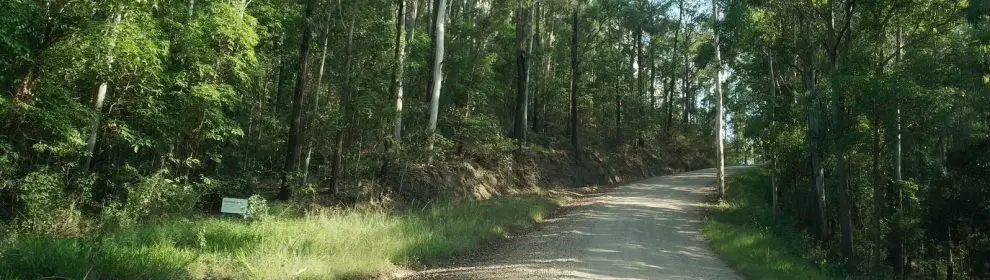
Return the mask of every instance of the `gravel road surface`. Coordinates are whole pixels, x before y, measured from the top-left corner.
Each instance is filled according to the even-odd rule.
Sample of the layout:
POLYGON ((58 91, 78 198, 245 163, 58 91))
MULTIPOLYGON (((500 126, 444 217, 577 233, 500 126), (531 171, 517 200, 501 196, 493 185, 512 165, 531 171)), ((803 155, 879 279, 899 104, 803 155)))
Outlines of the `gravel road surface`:
MULTIPOLYGON (((701 213, 707 195, 714 192, 714 168, 652 178, 620 186, 596 197, 579 200, 575 208, 546 222, 541 229, 512 238, 474 256, 457 261, 449 266, 422 271, 409 275, 405 279, 742 279, 714 254, 700 232, 703 217, 701 213)), ((728 175, 743 169, 743 167, 728 167, 728 175)))

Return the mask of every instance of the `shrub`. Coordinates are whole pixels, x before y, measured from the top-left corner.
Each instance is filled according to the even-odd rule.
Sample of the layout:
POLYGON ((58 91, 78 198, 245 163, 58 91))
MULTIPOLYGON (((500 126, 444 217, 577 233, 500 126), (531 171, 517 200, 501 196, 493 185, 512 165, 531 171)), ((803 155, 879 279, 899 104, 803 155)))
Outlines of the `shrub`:
MULTIPOLYGON (((19 180, 11 186, 20 207, 16 218, 15 229, 22 232, 32 234, 50 234, 67 235, 79 233, 83 230, 83 219, 78 207, 82 201, 72 198, 86 199, 85 195, 74 195, 66 190, 61 174, 50 171, 46 168, 28 174, 19 180)), ((88 177, 73 182, 81 194, 88 194, 91 182, 88 177)))
POLYGON ((132 226, 139 222, 165 218, 185 216, 193 214, 202 194, 194 185, 163 177, 166 172, 160 171, 148 177, 143 178, 135 184, 126 187, 126 197, 123 202, 111 202, 104 206, 102 215, 104 226, 110 228, 124 228, 132 226))
POLYGON ((256 194, 251 196, 248 200, 248 210, 246 214, 246 218, 253 220, 263 220, 268 217, 268 212, 269 208, 266 200, 261 196, 256 194))

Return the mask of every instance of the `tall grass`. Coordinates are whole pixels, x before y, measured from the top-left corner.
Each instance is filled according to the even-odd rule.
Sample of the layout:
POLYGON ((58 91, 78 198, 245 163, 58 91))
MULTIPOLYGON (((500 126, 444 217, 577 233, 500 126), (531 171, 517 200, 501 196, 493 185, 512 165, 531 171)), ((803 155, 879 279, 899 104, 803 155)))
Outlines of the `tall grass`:
POLYGON ((527 195, 499 197, 489 200, 438 204, 421 210, 398 212, 379 210, 329 210, 292 217, 278 217, 250 223, 237 218, 202 218, 183 220, 102 234, 73 237, 45 236, 4 240, 0 247, 0 279, 35 279, 43 277, 62 277, 72 279, 279 279, 292 278, 313 279, 352 278, 372 275, 399 267, 433 261, 469 250, 483 243, 487 239, 530 226, 541 219, 558 205, 555 201, 544 196, 527 195))
POLYGON ((806 234, 795 227, 792 219, 780 214, 774 222, 771 208, 766 198, 770 193, 770 184, 767 171, 763 169, 747 171, 732 177, 727 185, 727 200, 712 207, 703 229, 705 236, 709 239, 714 250, 736 270, 750 279, 800 279, 804 280, 823 279, 843 279, 836 273, 829 272, 828 264, 824 260, 825 253, 814 245, 813 241, 806 234))

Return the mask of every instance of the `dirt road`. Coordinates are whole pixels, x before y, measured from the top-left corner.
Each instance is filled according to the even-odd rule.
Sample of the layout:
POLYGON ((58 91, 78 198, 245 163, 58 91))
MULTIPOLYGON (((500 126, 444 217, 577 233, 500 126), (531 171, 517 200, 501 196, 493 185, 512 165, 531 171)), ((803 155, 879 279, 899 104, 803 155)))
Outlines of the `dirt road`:
MULTIPOLYGON (((701 212, 706 195, 713 192, 714 168, 697 171, 648 179, 621 186, 596 198, 590 200, 561 216, 548 221, 542 229, 510 239, 491 251, 448 267, 419 272, 406 279, 742 279, 717 257, 704 240, 700 230, 703 218, 701 212)), ((743 168, 726 168, 729 175, 743 168)))

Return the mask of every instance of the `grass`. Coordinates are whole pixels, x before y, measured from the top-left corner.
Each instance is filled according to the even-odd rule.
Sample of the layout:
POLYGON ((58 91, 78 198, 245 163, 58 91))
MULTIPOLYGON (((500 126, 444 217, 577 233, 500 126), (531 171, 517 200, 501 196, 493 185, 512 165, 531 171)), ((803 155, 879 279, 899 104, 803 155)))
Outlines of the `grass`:
POLYGON ((419 210, 400 212, 380 210, 328 210, 292 217, 278 217, 251 223, 237 218, 202 218, 176 221, 114 232, 99 236, 60 237, 46 236, 7 240, 0 244, 0 279, 37 279, 42 277, 80 279, 280 279, 290 278, 313 279, 353 278, 370 276, 400 267, 431 262, 465 252, 484 244, 488 239, 532 226, 559 205, 554 199, 539 195, 519 195, 493 198, 489 200, 438 204, 419 210))
POLYGON ((804 280, 823 279, 844 279, 839 274, 829 271, 827 262, 823 261, 823 253, 805 233, 796 229, 789 217, 778 214, 777 221, 773 220, 771 209, 766 197, 770 195, 770 184, 768 172, 763 169, 744 172, 731 178, 727 185, 727 200, 712 207, 703 229, 705 235, 710 241, 714 251, 718 254, 740 273, 751 279, 800 279, 804 280))

